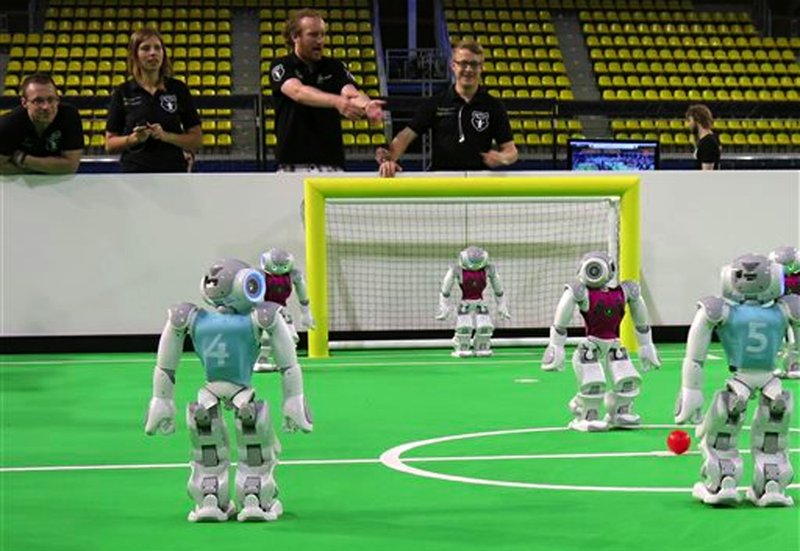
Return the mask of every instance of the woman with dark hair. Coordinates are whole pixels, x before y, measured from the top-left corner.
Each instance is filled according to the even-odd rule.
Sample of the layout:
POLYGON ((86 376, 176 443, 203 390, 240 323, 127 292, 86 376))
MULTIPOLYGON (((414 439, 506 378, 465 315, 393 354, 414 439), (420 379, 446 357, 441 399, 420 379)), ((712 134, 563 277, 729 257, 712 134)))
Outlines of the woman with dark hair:
POLYGON ((156 30, 143 29, 133 33, 128 48, 128 70, 132 78, 115 89, 111 98, 106 130, 106 151, 112 154, 121 153, 122 172, 186 172, 189 166, 184 151, 195 153, 202 143, 201 122, 188 88, 182 81, 172 78, 171 64, 162 38, 156 30))
POLYGON ((700 104, 696 104, 689 107, 686 113, 687 124, 695 138, 695 146, 694 157, 696 161, 696 168, 703 170, 717 170, 720 168, 721 146, 718 138, 712 129, 713 121, 713 117, 710 110, 707 106, 700 104))

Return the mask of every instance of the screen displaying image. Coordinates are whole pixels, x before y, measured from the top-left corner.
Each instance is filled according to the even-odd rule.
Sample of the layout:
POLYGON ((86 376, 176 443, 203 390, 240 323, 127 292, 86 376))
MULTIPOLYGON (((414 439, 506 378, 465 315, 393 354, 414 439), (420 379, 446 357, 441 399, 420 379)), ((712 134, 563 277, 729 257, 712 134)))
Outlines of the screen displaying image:
POLYGON ((570 170, 577 171, 644 171, 657 169, 659 162, 659 145, 657 141, 590 140, 581 140, 573 139, 568 141, 568 165, 570 170))

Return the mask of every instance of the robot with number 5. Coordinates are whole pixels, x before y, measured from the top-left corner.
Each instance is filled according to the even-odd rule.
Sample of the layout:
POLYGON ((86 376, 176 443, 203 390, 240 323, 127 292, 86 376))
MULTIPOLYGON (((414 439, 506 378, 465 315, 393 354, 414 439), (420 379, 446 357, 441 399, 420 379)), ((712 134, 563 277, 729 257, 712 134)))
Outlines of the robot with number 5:
MULTIPOLYGON (((800 252, 796 247, 784 246, 776 249, 770 253, 769 258, 783 267, 784 294, 788 295, 792 294, 800 296, 800 252)), ((800 379, 800 357, 797 353, 793 335, 790 330, 787 334, 787 343, 780 355, 779 366, 775 373, 782 378, 795 379, 800 379)))
POLYGON ((153 375, 153 396, 150 402, 145 428, 147 435, 174 433, 176 409, 174 395, 176 375, 185 337, 189 335, 205 371, 206 382, 198 393, 196 401, 187 405, 186 418, 192 444, 191 474, 188 483, 188 491, 196 505, 187 517, 191 521, 225 521, 236 515, 239 521, 274 521, 283 513, 274 474, 280 448, 267 402, 257 399, 251 384, 252 368, 258 352, 261 333, 268 333, 273 344, 274 354, 282 373, 284 430, 310 432, 313 426, 303 389, 303 376, 296 355, 294 342, 276 303, 263 302, 265 285, 263 275, 245 263, 235 259, 224 259, 212 265, 200 282, 203 299, 214 309, 204 309, 188 302, 171 307, 160 339, 156 364, 153 375), (229 479, 230 455, 227 429, 223 417, 223 408, 234 411, 238 452, 238 462, 235 480, 235 503, 229 497, 229 479))
POLYGON ((574 417, 569 424, 570 429, 585 432, 604 431, 610 428, 632 428, 640 424, 640 416, 632 411, 634 400, 640 392, 641 378, 620 341, 620 327, 627 303, 633 318, 643 372, 661 365, 653 343, 651 330, 648 324, 647 309, 638 285, 632 281, 623 281, 617 286, 610 286, 616 275, 615 263, 607 253, 595 251, 584 255, 578 265, 577 280, 567 284, 556 310, 554 323, 550 330, 550 339, 540 367, 546 371, 563 371, 568 325, 576 305, 585 321, 586 337, 580 341, 572 358, 572 364, 578 383, 578 393, 570 400, 569 407, 574 417), (605 404, 605 416, 600 418, 601 408, 605 404))
POLYGON ((758 506, 792 506, 793 500, 784 493, 794 475, 787 453, 790 418, 794 407, 794 395, 782 388, 781 380, 773 374, 779 348, 788 326, 793 333, 795 354, 800 326, 800 295, 782 295, 783 267, 762 255, 749 254, 739 257, 721 271, 722 297, 708 297, 701 299, 689 332, 686 353, 682 367, 682 384, 676 405, 675 422, 680 423, 700 423, 696 430, 704 460, 701 470, 702 481, 694 485, 693 494, 696 499, 712 505, 736 505, 740 500, 737 486, 743 474, 743 463, 738 450, 738 436, 744 423, 749 400, 757 400, 756 411, 751 424, 750 435, 754 471, 752 484, 746 491, 747 499, 758 506), (707 411, 703 417, 703 367, 714 330, 719 337, 732 375, 723 389, 716 392, 707 411))
POLYGON ((488 252, 478 247, 470 246, 459 253, 459 264, 451 266, 446 273, 441 286, 439 301, 439 312, 436 316, 436 320, 444 320, 450 317, 452 310, 449 301, 450 294, 455 283, 460 285, 462 297, 458 306, 455 333, 453 340, 454 346, 453 356, 458 357, 481 356, 491 356, 491 336, 494 329, 487 304, 483 299, 483 294, 488 282, 491 286, 497 302, 497 313, 501 318, 510 319, 506 298, 496 267, 490 262, 488 252))

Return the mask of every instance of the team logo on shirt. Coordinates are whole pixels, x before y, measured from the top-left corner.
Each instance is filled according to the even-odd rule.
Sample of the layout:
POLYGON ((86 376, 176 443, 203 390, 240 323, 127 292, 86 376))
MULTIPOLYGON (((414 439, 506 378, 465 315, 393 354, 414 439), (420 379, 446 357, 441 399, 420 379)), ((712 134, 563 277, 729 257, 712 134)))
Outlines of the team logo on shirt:
POLYGON ((162 109, 171 114, 176 112, 178 104, 176 95, 161 95, 160 98, 160 102, 162 109))
POLYGON ((285 69, 282 64, 278 64, 272 69, 271 73, 272 77, 275 82, 280 82, 285 74, 285 69))
POLYGON ((54 132, 47 137, 45 145, 45 149, 49 152, 58 152, 60 149, 60 144, 62 133, 60 130, 54 132))
POLYGON ((488 112, 476 111, 472 111, 471 122, 476 131, 481 132, 488 128, 490 116, 488 112))

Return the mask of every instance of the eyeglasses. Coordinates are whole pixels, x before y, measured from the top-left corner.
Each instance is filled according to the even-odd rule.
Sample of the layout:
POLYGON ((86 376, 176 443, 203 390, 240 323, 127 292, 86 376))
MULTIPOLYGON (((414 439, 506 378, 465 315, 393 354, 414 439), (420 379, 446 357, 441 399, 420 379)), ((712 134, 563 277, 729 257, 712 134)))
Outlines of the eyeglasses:
POLYGON ((474 70, 479 69, 483 64, 479 61, 457 61, 455 60, 452 62, 463 70, 468 68, 474 70))
POLYGON ((45 104, 50 105, 54 105, 58 103, 59 99, 60 98, 53 96, 49 97, 36 97, 32 99, 26 100, 30 103, 38 107, 44 106, 45 104))

